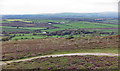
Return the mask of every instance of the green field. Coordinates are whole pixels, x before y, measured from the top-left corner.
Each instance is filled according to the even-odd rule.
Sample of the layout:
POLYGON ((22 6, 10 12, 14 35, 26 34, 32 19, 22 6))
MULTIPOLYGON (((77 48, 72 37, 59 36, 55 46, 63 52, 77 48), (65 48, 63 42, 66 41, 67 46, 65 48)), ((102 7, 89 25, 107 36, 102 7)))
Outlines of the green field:
POLYGON ((30 31, 30 32, 34 30, 42 29, 46 29, 44 28, 32 27, 18 27, 20 28, 15 27, 3 26, 1 27, 0 28, 2 28, 2 31, 11 32, 15 32, 26 31, 30 31))
MULTIPOLYGON (((41 19, 35 19, 37 20, 29 19, 6 19, 2 22, 7 23, 13 23, 11 22, 17 21, 28 22, 23 24, 29 25, 34 27, 15 27, 5 26, 0 27, 1 29, 2 27, 2 31, 9 32, 7 33, 12 32, 17 33, 15 37, 12 38, 12 40, 18 39, 22 39, 20 38, 25 39, 27 36, 28 38, 26 39, 31 39, 32 37, 35 38, 45 38, 46 36, 47 35, 43 36, 40 35, 44 33, 42 32, 48 32, 48 33, 65 30, 69 30, 72 29, 70 30, 79 29, 83 29, 91 32, 95 31, 102 32, 106 32, 111 33, 109 32, 114 32, 114 34, 117 34, 118 33, 118 29, 115 29, 119 26, 114 24, 109 24, 97 23, 93 22, 79 21, 71 21, 71 22, 68 20, 57 20, 41 19), (49 25, 49 27, 45 27, 41 26, 43 27, 37 26, 35 28, 34 26, 36 22, 38 24, 45 23, 49 23, 47 22, 52 22, 52 24, 47 24, 44 26, 48 25, 47 26, 49 25), (21 33, 18 32, 29 32, 29 34, 24 33, 24 37, 21 33), (39 32, 34 32, 35 30, 39 30, 39 32), (32 24, 27 24, 27 23, 31 23, 32 24), (33 35, 33 33, 35 34, 37 35, 33 35), (56 23, 58 24, 53 24, 56 23), (34 21, 35 23, 33 23, 34 21), (114 29, 111 29, 112 28, 114 29)), ((55 35, 53 35, 49 37, 59 38, 60 37, 64 37, 66 38, 70 36, 68 35, 61 36, 55 35)), ((73 35, 73 37, 77 37, 81 36, 82 38, 82 36, 78 34, 79 35, 73 35)), ((8 35, 12 36, 15 34, 10 34, 8 35)), ((102 37, 104 35, 103 33, 102 37)), ((87 35, 86 33, 85 35, 87 35)), ((106 35, 108 35, 107 33, 106 35)))
POLYGON ((54 23, 61 22, 65 22, 66 23, 70 21, 65 20, 51 20, 45 19, 47 20, 43 19, 39 20, 41 19, 35 19, 37 20, 30 20, 33 22, 39 23, 43 23, 54 22, 54 23))
POLYGON ((0 21, 0 23, 13 23, 10 21, 0 21))
POLYGON ((85 22, 81 21, 79 22, 74 22, 66 24, 68 25, 79 28, 115 28, 116 27, 117 29, 118 25, 106 24, 95 23, 89 22, 85 22))
POLYGON ((6 19, 7 21, 11 21, 11 22, 15 21, 19 21, 24 22, 31 23, 32 21, 20 19, 6 19))
POLYGON ((34 36, 28 35, 29 36, 25 35, 27 36, 17 36, 11 39, 11 40, 15 40, 28 39, 36 39, 45 38, 45 35, 44 37, 40 36, 42 37, 38 36, 34 36))
POLYGON ((79 22, 75 22, 64 24, 54 24, 51 26, 58 27, 60 28, 53 29, 41 30, 43 31, 54 32, 55 31, 69 29, 83 29, 94 28, 92 29, 97 28, 103 28, 103 29, 99 29, 99 31, 105 31, 103 30, 107 31, 106 30, 110 32, 114 32, 112 31, 117 32, 117 29, 106 29, 107 28, 117 28, 118 26, 119 25, 105 24, 95 23, 89 22, 85 22, 81 21, 79 22), (105 28, 105 29, 104 29, 104 28, 105 28))
POLYGON ((118 20, 106 20, 104 21, 99 21, 105 23, 117 24, 118 24, 118 20))

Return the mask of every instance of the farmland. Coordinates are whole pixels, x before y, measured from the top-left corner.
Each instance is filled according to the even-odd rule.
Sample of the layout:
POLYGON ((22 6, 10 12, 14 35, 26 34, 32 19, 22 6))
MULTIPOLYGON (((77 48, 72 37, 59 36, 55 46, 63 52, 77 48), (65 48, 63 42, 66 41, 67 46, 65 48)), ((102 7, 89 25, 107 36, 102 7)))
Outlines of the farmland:
POLYGON ((117 20, 113 19, 115 20, 111 20, 99 21, 102 23, 114 24, 118 24, 118 20, 117 20))
POLYGON ((14 21, 18 21, 27 22, 29 23, 33 21, 29 21, 20 19, 6 19, 6 21, 10 21, 10 22, 14 21))
MULTIPOLYGON (((11 40, 15 39, 18 40, 21 38, 19 37, 24 38, 25 36, 23 35, 29 35, 30 37, 34 36, 32 37, 37 37, 39 36, 43 38, 51 36, 52 37, 61 37, 59 36, 63 37, 71 34, 73 33, 67 34, 62 33, 65 31, 63 30, 85 30, 85 32, 80 32, 78 32, 79 34, 73 34, 73 36, 81 34, 82 33, 86 35, 85 33, 86 32, 87 34, 87 32, 92 33, 94 31, 99 32, 97 33, 102 33, 99 35, 110 35, 111 33, 115 35, 118 34, 118 25, 116 24, 112 24, 98 23, 94 22, 80 21, 63 20, 59 19, 61 20, 57 19, 58 20, 54 19, 56 20, 50 19, 52 20, 46 19, 39 19, 41 20, 37 19, 36 20, 34 19, 3 19, 3 24, 2 24, 3 26, 1 27, 4 35, 7 35, 8 39, 11 35, 16 35, 9 40, 11 40), (56 34, 56 35, 51 34, 57 32, 61 32, 60 35, 56 34), (43 33, 44 32, 46 33, 43 33)), ((27 39, 31 39, 33 38, 29 38, 27 39)))

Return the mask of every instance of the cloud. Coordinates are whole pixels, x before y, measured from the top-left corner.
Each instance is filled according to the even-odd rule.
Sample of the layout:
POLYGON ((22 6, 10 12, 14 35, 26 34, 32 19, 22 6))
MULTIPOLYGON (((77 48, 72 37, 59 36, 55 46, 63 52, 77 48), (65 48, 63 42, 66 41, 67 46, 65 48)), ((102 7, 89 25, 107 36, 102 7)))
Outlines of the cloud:
POLYGON ((119 1, 117 0, 1 0, 0 3, 1 7, 0 11, 1 9, 2 14, 31 14, 46 13, 54 13, 69 12, 75 12, 79 13, 88 12, 97 12, 112 11, 117 11, 116 3, 117 5, 116 1, 119 1))

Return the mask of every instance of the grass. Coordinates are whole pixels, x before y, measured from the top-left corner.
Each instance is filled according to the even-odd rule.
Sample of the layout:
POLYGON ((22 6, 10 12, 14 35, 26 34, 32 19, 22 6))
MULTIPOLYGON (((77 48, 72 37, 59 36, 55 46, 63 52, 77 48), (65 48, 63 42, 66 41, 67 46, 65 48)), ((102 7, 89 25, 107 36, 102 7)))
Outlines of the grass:
POLYGON ((41 30, 44 31, 53 32, 61 30, 70 29, 74 29, 75 27, 68 26, 64 24, 53 24, 52 26, 56 27, 60 27, 58 28, 53 29, 41 30))
POLYGON ((107 32, 113 32, 118 33, 118 29, 101 29, 98 31, 107 32))
POLYGON ((118 22, 118 20, 106 20, 104 21, 99 21, 105 23, 117 24, 118 22))
POLYGON ((7 21, 0 21, 0 23, 11 23, 13 22, 7 21))
MULTIPOLYGON (((51 55, 64 54, 77 53, 107 53, 118 54, 118 49, 109 48, 106 48, 102 49, 85 49, 87 50, 83 49, 76 50, 72 50, 66 51, 68 50, 64 50, 60 51, 62 50, 58 51, 60 50, 56 51, 55 51, 50 54, 44 54, 38 53, 38 55, 34 56, 30 56, 18 59, 12 59, 14 60, 18 60, 27 59, 33 57, 42 56, 47 55, 51 55)), ((9 56, 9 54, 5 54, 8 56, 9 56)), ((19 54, 19 56, 20 56, 20 55, 19 54)), ((21 54, 21 56, 22 56, 22 55, 21 54)))
POLYGON ((74 27, 83 28, 109 28, 118 27, 118 25, 106 24, 95 23, 89 22, 85 22, 82 21, 78 22, 74 22, 66 24, 74 27))
POLYGON ((54 23, 61 22, 65 22, 66 23, 70 21, 64 20, 49 20, 45 19, 47 20, 43 19, 40 20, 38 19, 34 20, 30 20, 33 22, 40 23, 38 22, 43 23, 54 22, 54 23))
POLYGON ((91 22, 86 22, 81 21, 77 22, 73 22, 64 24, 52 24, 52 26, 56 27, 60 27, 58 28, 53 29, 41 30, 43 31, 54 32, 60 30, 73 29, 86 29, 93 28, 90 30, 94 29, 95 30, 94 28, 98 28, 97 32, 98 31, 102 31, 106 30, 104 31, 108 30, 109 32, 113 32, 113 31, 117 32, 118 29, 105 29, 108 28, 118 28, 118 25, 108 24, 104 24, 91 22), (104 29, 99 29, 99 28, 103 28, 104 29))
POLYGON ((19 27, 23 29, 33 30, 44 29, 46 28, 34 27, 19 27))
MULTIPOLYGON (((111 53, 115 54, 113 53, 118 54, 118 49, 109 48, 105 48, 103 49, 84 49, 74 50, 66 51, 68 50, 64 51, 61 52, 61 51, 54 52, 53 54, 62 54, 75 53, 111 53)), ((52 54, 51 53, 51 55, 52 55, 52 54)))
MULTIPOLYGON (((38 29, 42 31, 42 32, 46 31, 50 32, 53 32, 61 30, 72 29, 82 29, 80 28, 85 29, 92 28, 94 28, 90 30, 90 31, 94 31, 94 30, 98 31, 107 32, 113 32, 118 33, 118 29, 103 29, 106 28, 117 28, 118 26, 119 25, 107 24, 96 23, 90 22, 80 21, 68 23, 68 21, 66 21, 66 24, 50 24, 54 27, 60 27, 58 28, 52 29, 48 29, 46 30, 46 28, 32 27, 19 27, 19 29, 16 28, 18 27, 14 27, 4 26, 2 27, 2 31, 11 32, 21 32, 26 31, 33 32, 33 30, 38 30, 38 29), (95 28, 104 28, 102 29, 96 29, 98 30, 94 29, 95 28)), ((64 21, 65 23, 65 20, 39 20, 37 21, 51 22, 59 22, 64 21)), ((11 21, 17 21, 15 20, 19 21, 23 21, 23 19, 8 19, 6 20, 10 22, 11 21)))
POLYGON ((44 29, 46 28, 42 28, 38 27, 40 28, 36 27, 19 27, 17 30, 17 27, 4 26, 0 27, 1 29, 2 27, 2 31, 9 32, 22 32, 20 31, 24 32, 22 31, 28 31, 32 32, 34 30, 44 29))
MULTIPOLYGON (((32 34, 24 34, 24 36, 30 36, 34 34, 32 34)), ((16 36, 21 36, 19 35, 23 36, 23 34, 15 34, 16 36)), ((13 36, 14 34, 10 34, 8 35, 13 36)))
POLYGON ((33 21, 21 19, 6 19, 8 21, 12 21, 10 22, 16 21, 18 21, 30 23, 33 21))
MULTIPOLYGON (((1 29, 2 27, 2 31, 9 32, 24 32, 22 31, 26 32, 24 31, 29 32, 31 33, 29 34, 24 34, 24 36, 17 36, 11 39, 14 40, 16 39, 21 40, 21 38, 25 39, 27 36, 28 38, 27 39, 32 39, 32 35, 33 31, 36 30, 41 30, 42 32, 46 31, 50 32, 54 32, 59 30, 72 29, 76 29, 76 27, 70 26, 69 24, 69 26, 65 24, 53 24, 54 27, 60 27, 55 29, 50 29, 44 30, 47 28, 30 27, 19 27, 19 29, 16 28, 18 27, 14 27, 4 26, 0 27, 1 29), (30 37, 31 37, 31 38, 30 38, 30 37)), ((109 32, 113 32, 118 33, 118 29, 99 29, 96 31, 109 32)), ((59 38, 60 37, 64 37, 65 38, 70 36, 67 35, 63 35, 65 36, 50 36, 55 38, 58 37, 59 38)), ((47 36, 33 36, 33 38, 44 38, 47 36)), ((73 35, 73 37, 79 37, 79 35, 73 35)), ((43 34, 41 33, 35 33, 38 34, 43 34)), ((93 31, 95 30, 91 30, 89 31, 93 31)), ((14 35, 14 34, 10 34, 10 35, 14 35)), ((18 34, 16 34, 16 35, 20 35, 18 34)), ((75 26, 75 25, 74 24, 74 26, 75 26)), ((84 28, 85 28, 85 27, 84 26, 84 28)), ((79 28, 78 27, 78 29, 79 29, 79 28)))
POLYGON ((15 40, 28 39, 33 39, 31 38, 36 39, 44 38, 46 37, 38 36, 33 36, 27 35, 25 36, 16 36, 11 39, 11 40, 15 40))
POLYGON ((27 31, 32 32, 33 30, 26 29, 18 28, 20 29, 14 28, 10 28, 6 27, 8 28, 5 27, 1 29, 3 30, 1 31, 10 32, 23 32, 27 31))

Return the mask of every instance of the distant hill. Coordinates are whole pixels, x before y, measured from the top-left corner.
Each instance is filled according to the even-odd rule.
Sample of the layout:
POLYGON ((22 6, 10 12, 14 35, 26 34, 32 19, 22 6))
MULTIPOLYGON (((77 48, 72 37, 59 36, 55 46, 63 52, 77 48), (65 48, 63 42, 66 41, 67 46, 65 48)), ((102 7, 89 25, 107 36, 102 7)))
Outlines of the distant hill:
POLYGON ((3 19, 7 18, 10 19, 8 18, 16 19, 20 19, 18 18, 25 19, 30 19, 43 18, 109 18, 107 17, 112 18, 117 18, 118 17, 118 13, 116 12, 103 12, 99 13, 63 13, 49 14, 37 14, 33 15, 35 14, 27 15, 3 15, 2 17, 3 19))

